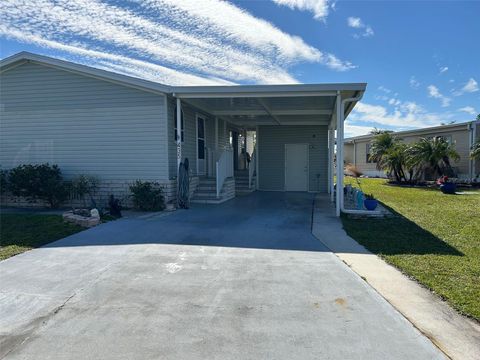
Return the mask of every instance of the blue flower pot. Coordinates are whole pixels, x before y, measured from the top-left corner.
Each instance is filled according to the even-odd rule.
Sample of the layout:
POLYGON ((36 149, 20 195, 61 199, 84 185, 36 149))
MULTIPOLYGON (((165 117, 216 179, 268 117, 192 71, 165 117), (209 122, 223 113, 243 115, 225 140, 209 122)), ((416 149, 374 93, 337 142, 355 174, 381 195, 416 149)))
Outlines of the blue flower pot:
POLYGON ((364 201, 364 205, 366 209, 372 211, 376 209, 378 205, 378 201, 375 199, 365 199, 364 201))
POLYGON ((440 186, 440 190, 445 194, 455 194, 456 190, 456 184, 454 183, 445 183, 441 185, 440 186))

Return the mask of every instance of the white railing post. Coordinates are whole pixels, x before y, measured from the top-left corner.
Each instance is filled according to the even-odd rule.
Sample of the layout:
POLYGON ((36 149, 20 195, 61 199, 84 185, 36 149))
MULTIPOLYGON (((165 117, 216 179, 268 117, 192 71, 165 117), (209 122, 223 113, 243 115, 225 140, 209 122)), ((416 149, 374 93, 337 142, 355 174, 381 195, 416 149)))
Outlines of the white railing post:
POLYGON ((216 163, 216 194, 217 198, 219 197, 220 193, 221 190, 219 185, 220 185, 219 177, 220 175, 220 165, 218 160, 216 163))
POLYGON ((233 151, 229 150, 225 150, 221 152, 221 153, 216 163, 216 192, 217 198, 219 197, 224 184, 226 178, 233 176, 233 151))

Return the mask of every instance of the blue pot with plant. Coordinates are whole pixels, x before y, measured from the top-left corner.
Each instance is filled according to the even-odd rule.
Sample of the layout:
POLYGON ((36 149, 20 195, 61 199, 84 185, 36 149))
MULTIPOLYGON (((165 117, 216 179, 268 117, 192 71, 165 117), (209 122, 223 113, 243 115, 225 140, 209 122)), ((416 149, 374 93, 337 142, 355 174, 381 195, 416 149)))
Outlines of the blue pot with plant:
POLYGON ((370 194, 365 194, 364 205, 367 210, 372 211, 376 209, 378 205, 378 200, 374 198, 374 196, 370 194))
POLYGON ((447 176, 443 176, 437 180, 437 184, 438 184, 441 191, 445 194, 455 194, 456 190, 456 184, 452 182, 450 182, 447 176))

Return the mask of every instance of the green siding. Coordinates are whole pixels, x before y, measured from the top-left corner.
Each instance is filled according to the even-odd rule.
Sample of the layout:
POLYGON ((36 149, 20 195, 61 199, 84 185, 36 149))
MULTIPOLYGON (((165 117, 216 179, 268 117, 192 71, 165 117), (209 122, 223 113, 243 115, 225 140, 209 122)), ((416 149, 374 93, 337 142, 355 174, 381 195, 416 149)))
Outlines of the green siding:
POLYGON ((97 175, 104 180, 167 179, 168 156, 167 152, 165 96, 146 92, 90 77, 34 63, 26 63, 0 74, 0 165, 4 168, 10 168, 23 163, 37 163, 48 162, 58 164, 67 177, 80 173, 97 175))
POLYGON ((259 172, 258 177, 260 190, 270 190, 283 191, 285 180, 285 144, 301 143, 305 143, 309 144, 309 191, 320 192, 326 192, 328 185, 328 130, 327 126, 260 126, 257 140, 257 144, 259 167, 259 172))

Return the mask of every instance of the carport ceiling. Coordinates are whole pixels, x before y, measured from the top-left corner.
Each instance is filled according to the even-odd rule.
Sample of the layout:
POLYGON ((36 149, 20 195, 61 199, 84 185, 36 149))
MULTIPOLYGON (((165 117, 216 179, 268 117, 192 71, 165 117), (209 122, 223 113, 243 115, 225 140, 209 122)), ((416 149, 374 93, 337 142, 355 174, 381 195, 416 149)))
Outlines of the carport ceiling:
MULTIPOLYGON (((355 96, 365 90, 365 84, 313 84, 311 85, 274 85, 210 87, 177 87, 173 95, 184 102, 221 119, 242 127, 253 127, 259 125, 329 125, 335 110, 337 91, 343 98, 355 96)), ((350 109, 346 109, 346 116, 350 109)))

